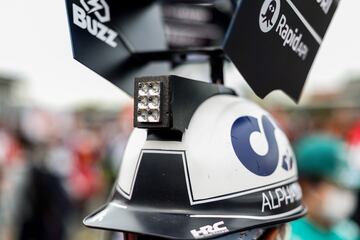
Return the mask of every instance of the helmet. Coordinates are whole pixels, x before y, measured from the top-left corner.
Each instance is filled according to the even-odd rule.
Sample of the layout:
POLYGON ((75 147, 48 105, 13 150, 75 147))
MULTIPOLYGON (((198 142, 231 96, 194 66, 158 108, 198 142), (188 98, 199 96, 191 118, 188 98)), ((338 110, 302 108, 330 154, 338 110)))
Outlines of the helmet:
POLYGON ((292 149, 286 137, 269 114, 253 103, 235 96, 225 95, 217 95, 206 100, 195 111, 187 128, 180 138, 175 140, 168 134, 156 134, 149 130, 135 128, 128 142, 121 165, 118 179, 109 202, 83 221, 86 226, 148 236, 175 239, 189 239, 223 237, 228 234, 248 231, 253 236, 251 229, 262 229, 290 221, 303 216, 307 212, 301 202, 302 194, 297 179, 297 167, 292 149))

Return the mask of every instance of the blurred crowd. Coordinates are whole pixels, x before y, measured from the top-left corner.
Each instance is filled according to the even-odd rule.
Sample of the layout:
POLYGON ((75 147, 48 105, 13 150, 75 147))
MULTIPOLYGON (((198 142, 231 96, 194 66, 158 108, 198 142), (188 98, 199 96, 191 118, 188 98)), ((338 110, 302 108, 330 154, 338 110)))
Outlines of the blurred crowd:
POLYGON ((36 109, 28 109, 21 111, 15 123, 11 122, 0 123, 0 240, 29 239, 43 240, 82 239, 87 238, 81 225, 82 219, 88 212, 91 205, 104 201, 104 197, 108 195, 117 173, 121 158, 128 136, 132 129, 132 104, 128 103, 119 113, 108 113, 91 109, 87 109, 70 113, 57 113, 36 109))
MULTIPOLYGON (((92 230, 85 229, 82 225, 82 220, 85 215, 102 203, 110 194, 132 126, 132 103, 130 102, 117 112, 110 112, 93 108, 87 108, 71 112, 54 112, 36 108, 19 109, 15 119, 0 122, 0 240, 34 239, 38 240, 99 239, 92 230)), ((292 223, 293 239, 360 239, 360 232, 358 226, 360 218, 358 199, 360 183, 360 122, 360 107, 325 105, 298 107, 271 106, 267 108, 285 131, 293 145, 298 160, 300 181, 303 191, 303 198, 309 210, 307 217, 292 223)))

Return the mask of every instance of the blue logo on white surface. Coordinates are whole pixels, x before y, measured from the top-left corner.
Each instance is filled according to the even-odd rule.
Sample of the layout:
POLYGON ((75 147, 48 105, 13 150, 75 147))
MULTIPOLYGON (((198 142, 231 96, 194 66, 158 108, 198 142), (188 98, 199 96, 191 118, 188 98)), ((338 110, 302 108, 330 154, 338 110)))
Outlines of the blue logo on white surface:
POLYGON ((294 159, 292 155, 287 150, 286 154, 283 155, 282 160, 282 168, 287 171, 290 171, 293 167, 294 163, 294 159))
POLYGON ((275 127, 268 117, 264 115, 261 119, 261 123, 263 128, 262 132, 260 129, 259 122, 260 120, 254 117, 248 116, 238 118, 232 125, 231 133, 231 137, 232 145, 236 155, 240 161, 248 170, 257 175, 262 176, 268 176, 272 174, 277 167, 279 159, 279 151, 278 144, 275 137, 275 127), (264 136, 268 145, 268 150, 266 154, 260 155, 255 151, 251 145, 250 141, 250 137, 253 132, 257 132, 264 136))

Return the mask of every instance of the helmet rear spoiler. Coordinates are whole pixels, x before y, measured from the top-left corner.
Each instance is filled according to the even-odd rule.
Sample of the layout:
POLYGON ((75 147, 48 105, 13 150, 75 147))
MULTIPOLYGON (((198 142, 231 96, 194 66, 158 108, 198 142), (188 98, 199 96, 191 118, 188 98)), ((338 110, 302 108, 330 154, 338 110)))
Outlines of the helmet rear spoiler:
POLYGON ((129 94, 133 95, 133 85, 135 76, 163 75, 168 73, 171 65, 181 59, 180 63, 188 60, 185 56, 193 54, 199 54, 207 56, 212 68, 211 78, 213 82, 223 83, 223 61, 231 60, 258 96, 263 97, 275 89, 281 89, 294 99, 298 100, 313 62, 338 5, 339 0, 329 1, 326 7, 314 1, 272 0, 257 1, 249 0, 237 1, 236 7, 229 26, 220 45, 207 48, 195 49, 189 45, 186 49, 169 49, 165 35, 162 13, 162 6, 163 2, 192 4, 197 3, 206 3, 211 5, 213 1, 209 0, 182 0, 166 1, 144 0, 140 1, 92 0, 65 0, 67 8, 74 58, 129 94))

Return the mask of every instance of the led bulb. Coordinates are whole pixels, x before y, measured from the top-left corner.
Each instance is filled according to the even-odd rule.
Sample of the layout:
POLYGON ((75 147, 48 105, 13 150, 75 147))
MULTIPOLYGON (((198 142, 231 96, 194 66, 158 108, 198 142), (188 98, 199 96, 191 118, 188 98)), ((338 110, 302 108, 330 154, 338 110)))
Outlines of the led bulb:
POLYGON ((140 122, 147 122, 149 121, 148 117, 149 117, 148 111, 146 110, 139 110, 137 113, 137 121, 140 122))
POLYGON ((160 102, 160 98, 157 96, 152 96, 148 98, 148 104, 149 108, 154 109, 159 108, 160 102))
POLYGON ((150 82, 149 85, 149 94, 152 95, 159 95, 160 93, 160 82, 150 82))
POLYGON ((158 110, 149 110, 148 113, 148 121, 151 122, 159 122, 160 116, 160 114, 158 110))
POLYGON ((141 82, 143 83, 139 83, 138 88, 139 86, 139 95, 142 96, 147 95, 147 94, 149 90, 149 85, 147 83, 141 82))
POLYGON ((148 106, 149 102, 147 97, 145 96, 139 96, 138 101, 138 108, 141 109, 146 109, 148 106))

